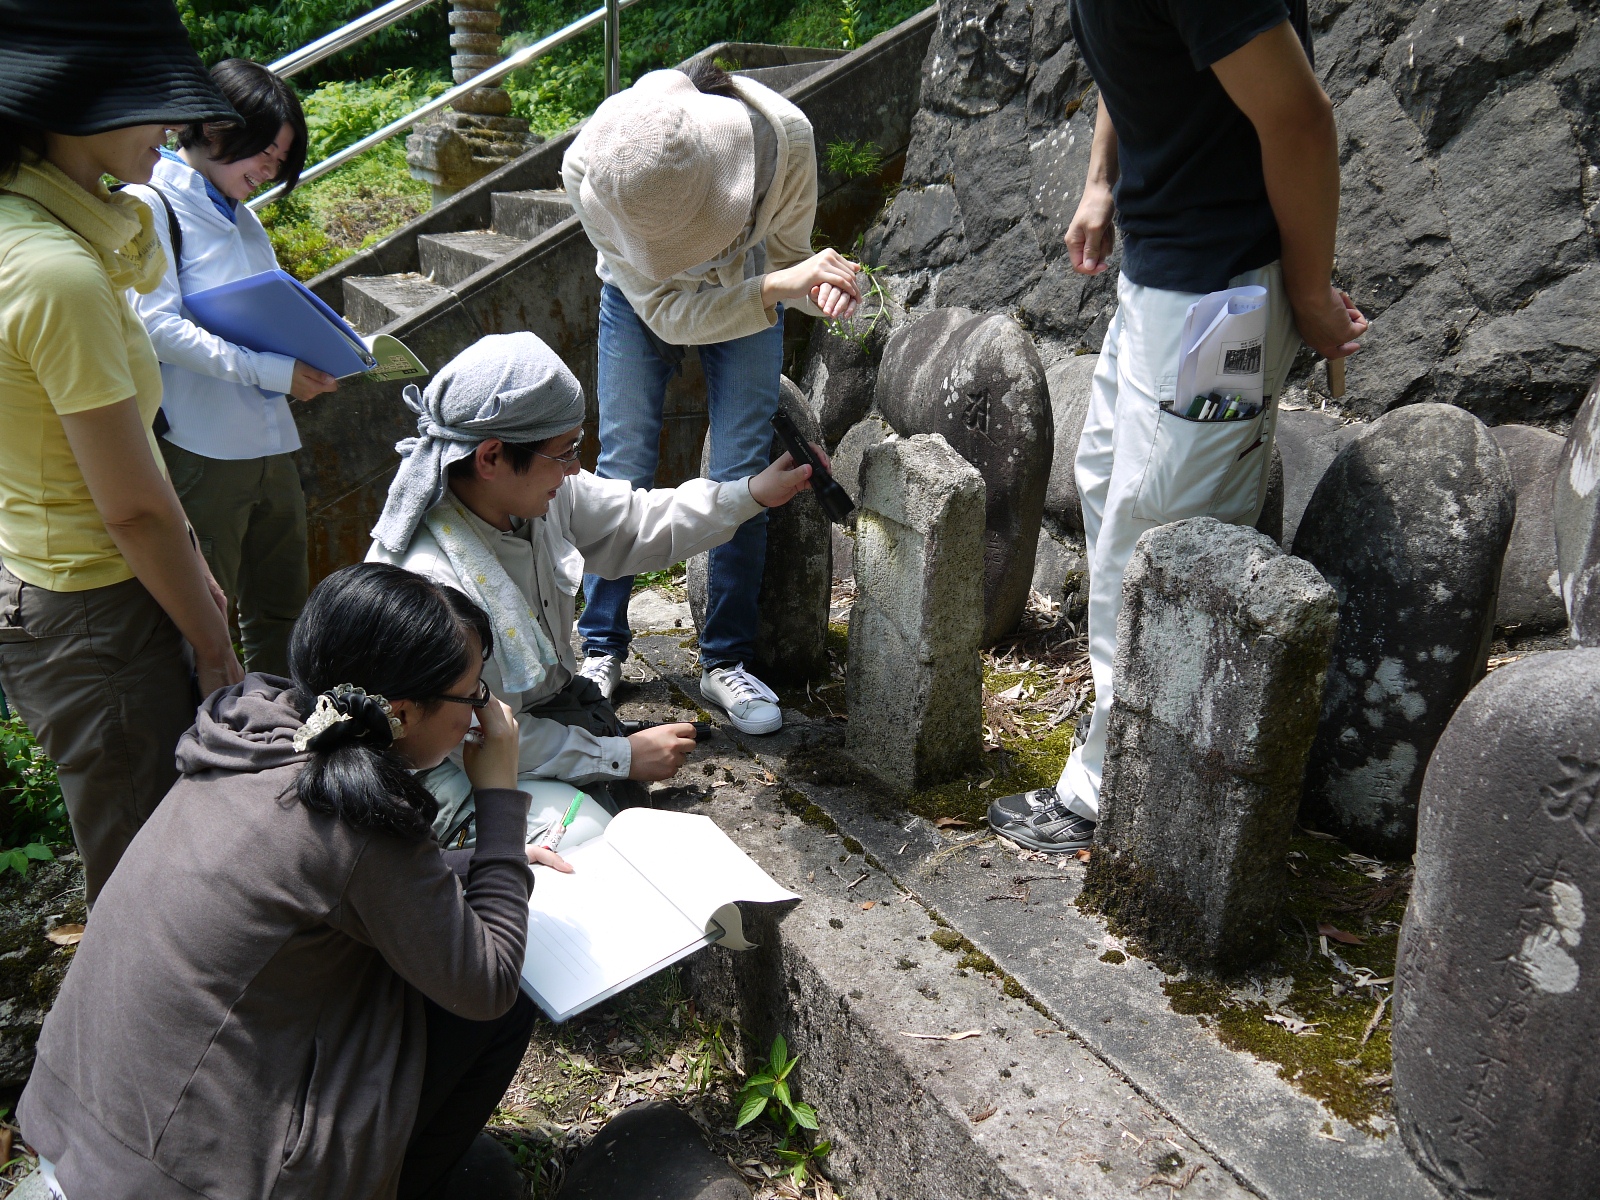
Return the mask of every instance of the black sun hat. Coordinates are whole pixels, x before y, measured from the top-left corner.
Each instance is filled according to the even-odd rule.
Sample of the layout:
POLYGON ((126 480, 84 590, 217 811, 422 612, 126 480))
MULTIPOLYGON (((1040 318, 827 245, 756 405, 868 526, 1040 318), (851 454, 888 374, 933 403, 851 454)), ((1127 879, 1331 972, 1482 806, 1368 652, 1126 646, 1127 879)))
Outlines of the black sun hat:
POLYGON ((239 119, 195 52, 172 0, 0 0, 0 118, 66 135, 83 136, 131 126, 239 119))

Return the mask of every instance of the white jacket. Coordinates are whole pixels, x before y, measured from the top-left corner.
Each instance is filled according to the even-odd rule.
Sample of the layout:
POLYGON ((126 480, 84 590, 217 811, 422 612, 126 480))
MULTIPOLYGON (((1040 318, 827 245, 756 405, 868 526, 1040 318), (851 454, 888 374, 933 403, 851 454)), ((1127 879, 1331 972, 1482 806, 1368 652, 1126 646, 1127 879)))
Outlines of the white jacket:
MULTIPOLYGON (((776 309, 767 309, 761 301, 762 275, 746 277, 744 253, 735 254, 704 275, 681 275, 659 284, 629 264, 619 248, 588 221, 579 191, 587 170, 587 149, 581 131, 564 156, 562 170, 567 196, 599 254, 601 274, 620 289, 639 318, 665 343, 684 346, 720 343, 760 333, 777 323, 776 309)), ((775 178, 757 212, 744 249, 765 245, 766 271, 781 270, 812 257, 811 238, 817 206, 817 167, 812 126, 799 108, 761 83, 735 75, 732 82, 742 101, 770 122, 778 140, 775 178)), ((808 297, 784 304, 813 316, 823 315, 808 297)))
MULTIPOLYGON (((627 481, 602 479, 585 470, 564 482, 545 517, 515 522, 511 532, 500 531, 468 512, 469 519, 539 616, 560 660, 537 689, 504 697, 499 671, 492 659, 484 665, 483 679, 517 711, 520 730, 519 775, 525 778, 550 778, 576 785, 629 777, 632 748, 625 737, 598 737, 584 729, 537 716, 532 710, 567 686, 578 669, 572 642, 576 597, 585 571, 610 579, 666 567, 728 541, 740 525, 763 509, 749 494, 748 479, 719 483, 695 478, 674 489, 634 490, 627 481)), ((419 525, 404 553, 395 555, 374 541, 365 560, 395 564, 461 591, 459 578, 426 525, 419 525)))
POLYGON ((145 325, 162 368, 163 410, 171 427, 164 437, 186 450, 213 459, 250 459, 297 450, 301 443, 285 394, 292 385, 294 358, 252 351, 217 337, 195 324, 182 304, 182 296, 274 269, 278 266, 269 238, 255 215, 243 203, 235 207, 236 224, 220 214, 207 194, 203 176, 185 163, 163 157, 155 168, 151 185, 131 185, 126 191, 151 206, 156 233, 167 256, 168 268, 156 290, 144 296, 130 290, 127 297, 145 325), (166 215, 151 187, 159 187, 179 223, 183 239, 181 274, 175 263, 166 215))

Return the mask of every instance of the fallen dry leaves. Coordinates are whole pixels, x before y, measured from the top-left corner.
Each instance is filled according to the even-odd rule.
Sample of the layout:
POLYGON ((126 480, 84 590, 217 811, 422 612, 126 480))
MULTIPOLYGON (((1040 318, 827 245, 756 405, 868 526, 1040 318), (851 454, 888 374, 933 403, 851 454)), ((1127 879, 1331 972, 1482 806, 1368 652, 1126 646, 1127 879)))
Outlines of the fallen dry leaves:
POLYGON ((58 926, 46 933, 46 939, 57 946, 73 946, 80 942, 86 929, 83 924, 72 923, 58 926))
POLYGON ((953 1042, 982 1036, 982 1030, 974 1029, 960 1032, 941 1034, 906 1031, 899 1031, 902 1035, 910 1038, 926 1040, 947 1041, 953 1042))

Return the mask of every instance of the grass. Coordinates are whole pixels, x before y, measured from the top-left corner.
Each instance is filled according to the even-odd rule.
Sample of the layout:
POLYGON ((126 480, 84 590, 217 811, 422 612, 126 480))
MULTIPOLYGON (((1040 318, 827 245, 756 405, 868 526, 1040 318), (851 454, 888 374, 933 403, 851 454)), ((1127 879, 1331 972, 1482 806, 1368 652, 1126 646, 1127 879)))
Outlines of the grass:
POLYGON ((577 1154, 609 1118, 630 1104, 655 1100, 682 1106, 706 1132, 716 1152, 735 1163, 759 1199, 828 1200, 836 1193, 825 1178, 813 1177, 801 1192, 785 1181, 790 1165, 779 1154, 780 1132, 767 1121, 736 1129, 743 1075, 733 1057, 724 1027, 701 1016, 685 993, 678 969, 670 969, 559 1026, 540 1020, 523 1063, 488 1128, 511 1151, 530 1184, 532 1200, 545 1200, 555 1194, 577 1154))

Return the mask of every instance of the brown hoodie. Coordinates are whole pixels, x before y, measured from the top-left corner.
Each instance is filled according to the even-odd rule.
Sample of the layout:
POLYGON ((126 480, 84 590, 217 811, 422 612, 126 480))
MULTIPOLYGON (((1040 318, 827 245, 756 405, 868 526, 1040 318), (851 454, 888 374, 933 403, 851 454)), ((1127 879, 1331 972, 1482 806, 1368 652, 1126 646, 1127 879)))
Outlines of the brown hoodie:
POLYGON ((412 843, 306 810, 290 789, 304 759, 290 743, 300 718, 284 699, 282 681, 254 675, 208 699, 177 749, 181 778, 134 840, 104 890, 39 1042, 37 1063, 18 1110, 25 1139, 54 1165, 70 1200, 392 1197, 418 1102, 425 1056, 423 996, 468 1019, 492 1020, 514 1004, 523 960, 531 877, 522 848, 527 797, 519 791, 478 791, 478 844, 462 886, 432 839, 412 843))

